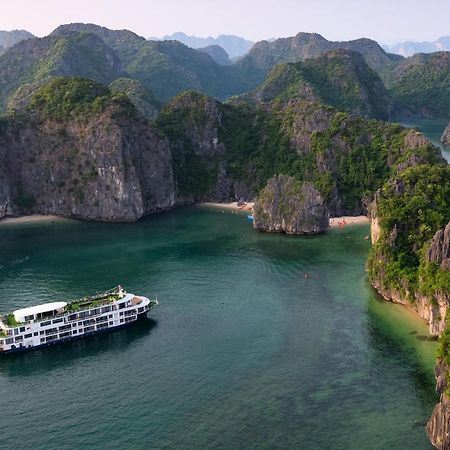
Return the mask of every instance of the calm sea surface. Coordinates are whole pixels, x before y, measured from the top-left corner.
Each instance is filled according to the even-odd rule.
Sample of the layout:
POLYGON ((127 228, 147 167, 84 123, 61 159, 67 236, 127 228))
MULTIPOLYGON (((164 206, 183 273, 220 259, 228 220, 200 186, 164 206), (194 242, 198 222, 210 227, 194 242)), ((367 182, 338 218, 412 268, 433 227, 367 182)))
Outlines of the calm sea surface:
POLYGON ((440 119, 431 119, 411 118, 400 121, 401 125, 402 125, 408 128, 417 128, 425 134, 436 146, 440 147, 443 155, 446 160, 450 163, 450 146, 442 144, 440 141, 442 135, 449 122, 448 120, 440 119))
POLYGON ((363 266, 369 247, 367 225, 337 229, 315 238, 298 238, 254 232, 244 215, 187 208, 148 218, 136 224, 111 224, 72 222, 0 226, 0 308, 2 312, 53 300, 70 299, 121 284, 133 293, 151 296, 157 293, 160 303, 144 320, 124 330, 64 345, 0 359, 0 448, 5 449, 148 449, 153 448, 182 449, 430 449, 423 427, 435 404, 433 368, 436 343, 429 340, 425 324, 403 308, 380 301, 368 284, 363 266))

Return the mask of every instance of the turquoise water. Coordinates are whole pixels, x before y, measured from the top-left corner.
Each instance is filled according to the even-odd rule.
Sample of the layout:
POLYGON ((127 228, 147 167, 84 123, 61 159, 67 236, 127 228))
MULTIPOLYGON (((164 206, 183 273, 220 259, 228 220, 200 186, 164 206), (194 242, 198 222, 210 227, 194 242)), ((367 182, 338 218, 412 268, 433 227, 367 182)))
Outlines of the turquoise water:
POLYGON ((146 319, 124 330, 48 349, 0 358, 1 448, 77 449, 82 448, 140 449, 156 448, 279 449, 430 449, 423 427, 435 403, 433 369, 436 342, 429 341, 425 324, 403 308, 380 301, 368 285, 363 267, 369 246, 367 225, 335 229, 322 236, 303 239, 255 232, 242 215, 188 208, 145 219, 137 224, 110 224, 74 222, 0 226, 0 287, 2 312, 50 300, 73 298, 122 283, 129 291, 150 296, 157 293, 161 304, 146 319))
POLYGON ((440 140, 445 129, 449 125, 449 120, 441 119, 429 119, 411 118, 400 121, 401 125, 402 125, 408 128, 417 128, 425 134, 436 146, 440 147, 443 155, 446 160, 450 163, 450 146, 442 144, 440 140))

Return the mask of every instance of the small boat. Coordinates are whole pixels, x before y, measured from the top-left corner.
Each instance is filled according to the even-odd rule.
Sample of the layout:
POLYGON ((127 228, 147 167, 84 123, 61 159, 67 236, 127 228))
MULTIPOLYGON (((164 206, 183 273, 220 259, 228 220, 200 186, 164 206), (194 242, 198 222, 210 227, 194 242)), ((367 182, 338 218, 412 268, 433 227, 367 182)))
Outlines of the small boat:
POLYGON ((5 316, 0 316, 0 354, 18 352, 51 345, 70 340, 77 339, 130 325, 159 303, 156 298, 152 300, 126 292, 122 287, 118 286, 116 288, 71 302, 58 302, 48 303, 17 310, 5 316))
POLYGON ((252 215, 247 215, 247 219, 249 222, 253 222, 254 220, 254 216, 252 215))

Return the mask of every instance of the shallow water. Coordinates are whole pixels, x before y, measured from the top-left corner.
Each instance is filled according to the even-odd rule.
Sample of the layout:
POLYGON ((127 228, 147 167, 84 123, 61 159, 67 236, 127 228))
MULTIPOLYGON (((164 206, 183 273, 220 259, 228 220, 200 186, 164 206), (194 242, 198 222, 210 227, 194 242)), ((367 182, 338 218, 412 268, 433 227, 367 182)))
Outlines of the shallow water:
POLYGON ((450 163, 450 146, 441 143, 441 138, 443 133, 445 129, 448 125, 450 121, 443 119, 428 119, 414 118, 411 118, 400 121, 401 125, 402 125, 408 128, 416 128, 423 132, 428 139, 434 144, 440 148, 443 155, 446 160, 450 163))
POLYGON ((105 448, 117 449, 178 448, 430 449, 423 427, 435 403, 433 369, 436 343, 429 341, 425 324, 401 307, 381 302, 367 283, 364 264, 369 246, 367 225, 332 230, 321 237, 298 238, 254 232, 244 215, 186 208, 146 219, 136 224, 112 224, 69 222, 0 227, 0 308, 3 312, 51 300, 70 299, 122 283, 129 291, 149 296, 157 293, 161 304, 143 321, 120 331, 64 345, 0 359, 1 448, 27 447, 52 449, 105 448))

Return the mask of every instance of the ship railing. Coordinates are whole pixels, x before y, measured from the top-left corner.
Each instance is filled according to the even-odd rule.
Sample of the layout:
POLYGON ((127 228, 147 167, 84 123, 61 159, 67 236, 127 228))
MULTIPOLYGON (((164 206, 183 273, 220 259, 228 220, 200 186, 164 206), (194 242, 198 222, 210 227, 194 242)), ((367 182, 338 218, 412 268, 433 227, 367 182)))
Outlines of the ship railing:
POLYGON ((68 304, 77 303, 81 303, 98 300, 112 295, 116 295, 120 296, 125 294, 125 292, 122 287, 119 285, 109 290, 97 293, 91 296, 87 296, 79 299, 68 302, 68 304))

